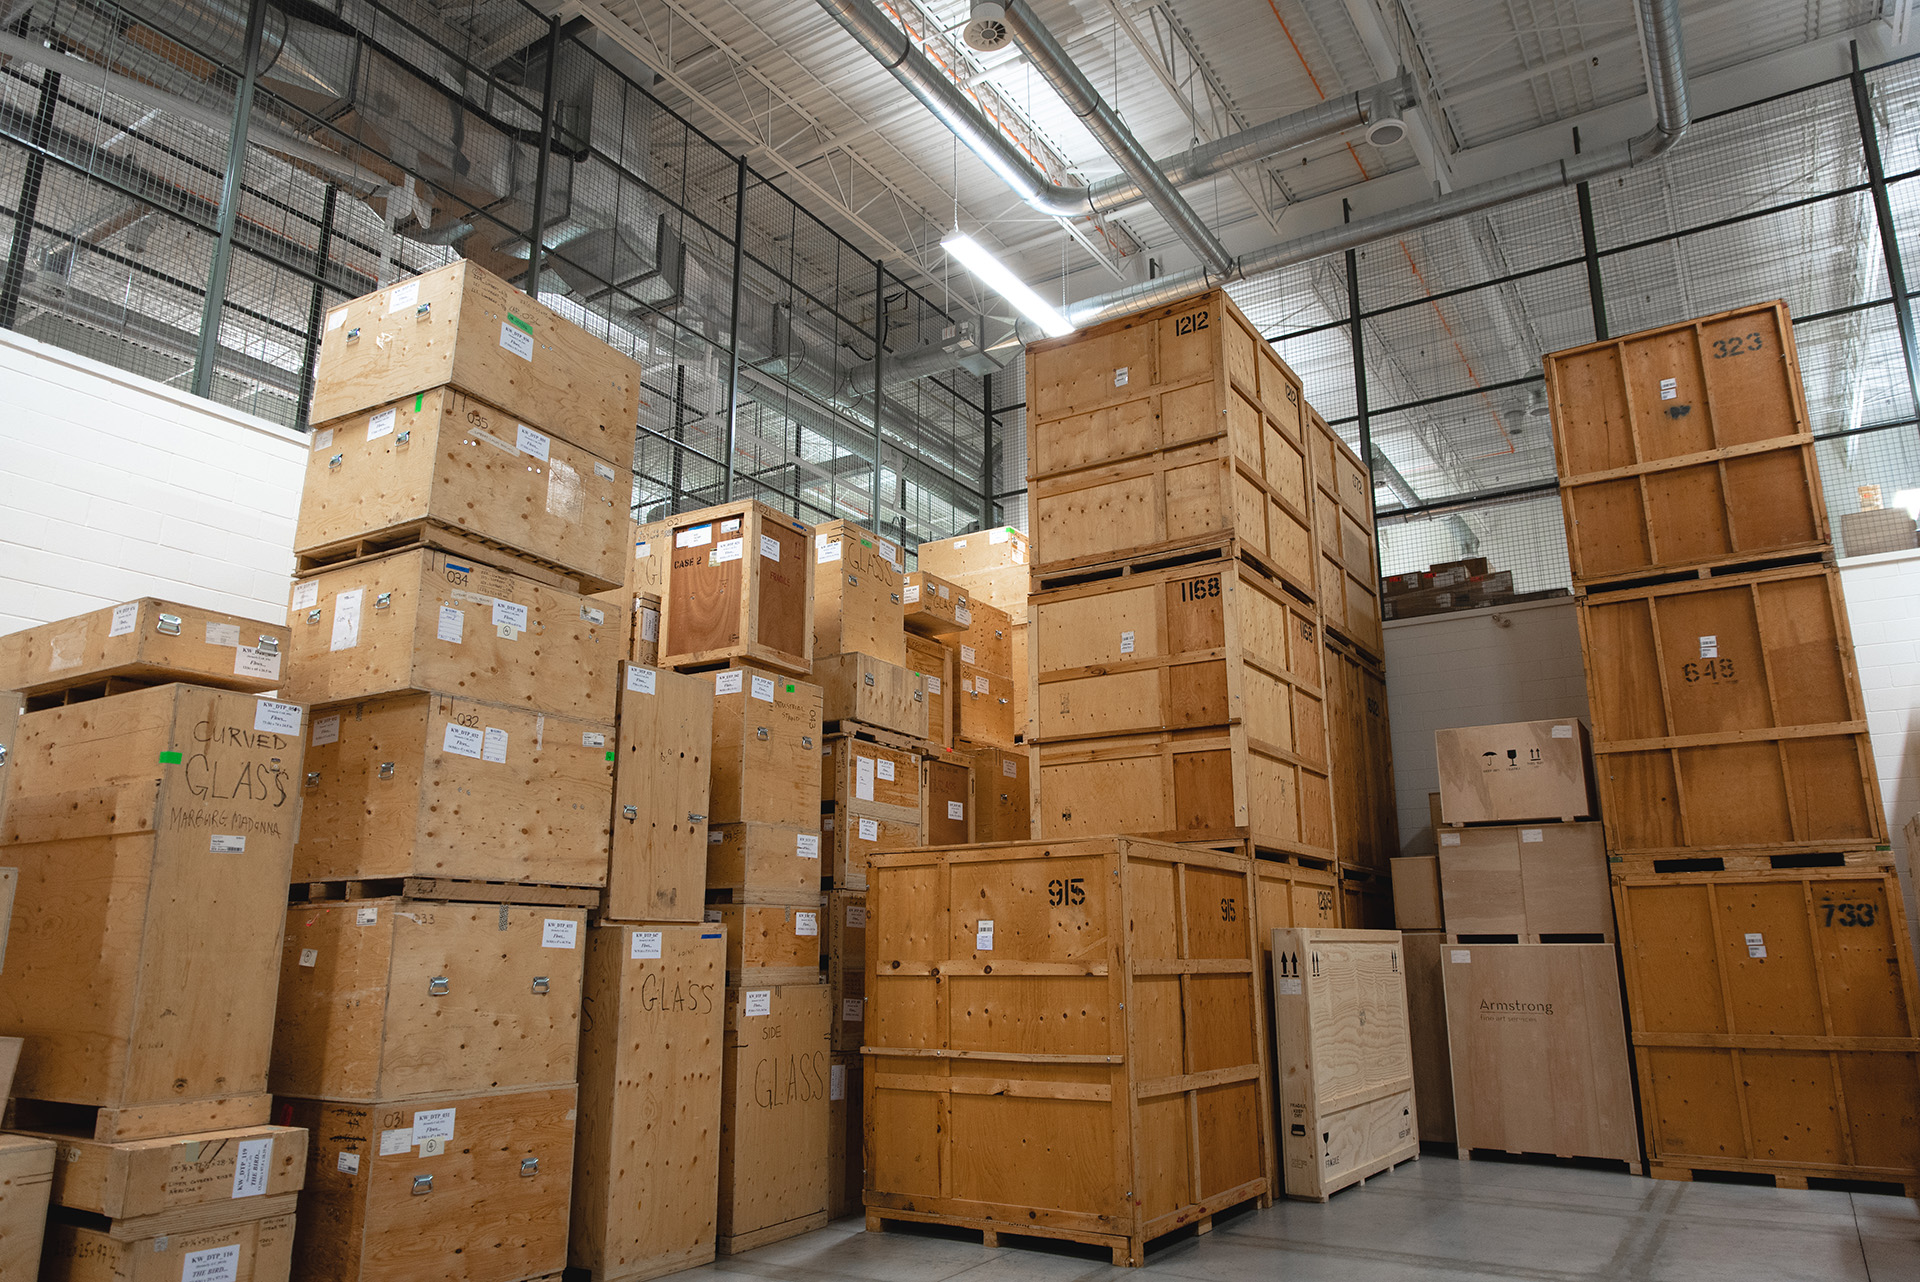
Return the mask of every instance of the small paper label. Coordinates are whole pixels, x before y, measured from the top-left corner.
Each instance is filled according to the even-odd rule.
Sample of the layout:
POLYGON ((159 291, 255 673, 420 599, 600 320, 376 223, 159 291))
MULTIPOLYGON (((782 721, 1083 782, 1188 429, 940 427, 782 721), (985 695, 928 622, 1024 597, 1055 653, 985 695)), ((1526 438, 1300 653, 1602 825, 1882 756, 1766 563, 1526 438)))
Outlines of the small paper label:
POLYGON ((816 912, 798 911, 795 915, 795 932, 798 937, 812 937, 818 935, 818 924, 816 912))
POLYGON ((297 704, 261 699, 256 701, 255 730, 296 736, 301 730, 302 710, 297 704))
POLYGON ((617 479, 616 473, 612 467, 602 462, 595 460, 593 467, 594 472, 597 477, 611 482, 617 479))
POLYGON ((116 606, 112 614, 109 634, 110 638, 132 633, 136 629, 140 603, 132 602, 116 606))
POLYGON ((448 1108, 416 1111, 413 1115, 411 1131, 413 1140, 416 1145, 428 1140, 435 1139, 451 1141, 455 1137, 456 1108, 448 1108))
POLYGON ((238 1242, 223 1246, 185 1253, 179 1282, 237 1282, 241 1246, 238 1242))
POLYGON ((365 926, 377 924, 379 911, 377 907, 370 906, 356 909, 355 922, 356 926, 365 926))
POLYGON ((1279 980, 1279 994, 1285 996, 1298 996, 1302 994, 1302 980, 1298 977, 1286 977, 1279 980))
POLYGON ((1664 401, 1677 399, 1677 380, 1672 378, 1660 380, 1660 399, 1664 401))
POLYGON ((663 932, 655 931, 635 931, 630 934, 630 960, 661 959, 663 955, 662 948, 663 932))
POLYGON ((775 539, 766 535, 762 535, 759 540, 760 546, 760 554, 764 558, 779 562, 781 558, 780 543, 775 539))
POLYGON ((396 425, 397 411, 392 408, 373 415, 369 418, 366 439, 370 442, 392 433, 396 425))
POLYGON ((1520 843, 1544 843, 1544 838, 1543 830, 1536 828, 1521 828, 1520 833, 1520 843))
POLYGON ((512 324, 502 322, 500 333, 499 346, 524 360, 531 362, 533 358, 534 342, 532 334, 519 328, 512 324))
POLYGON ((1551 728, 1551 737, 1555 739, 1572 739, 1574 735, 1574 729, 1572 725, 1557 725, 1551 728))
POLYGON ((645 540, 641 540, 635 542, 635 559, 648 559, 650 556, 650 542, 645 540))
POLYGON ((1451 964, 1463 964, 1470 963, 1471 959, 1471 954, 1470 950, 1459 949, 1451 951, 1451 964))
POLYGON ((273 1141, 271 1137, 239 1141, 231 1196, 235 1199, 264 1195, 267 1189, 271 1167, 273 1141))
POLYGON ((1016 762, 1011 758, 1007 758, 1002 760, 1002 769, 1004 777, 1013 778, 1018 778, 1018 771, 1016 762))
POLYGON ((743 689, 743 673, 737 669, 716 673, 716 695, 740 694, 743 689))
POLYGON ((1762 933, 1745 933, 1745 941, 1749 958, 1754 959, 1764 959, 1768 957, 1762 933))
POLYGON ((916 584, 906 584, 903 589, 903 604, 916 604, 920 598, 920 586, 916 584))
MULTIPOLYGON (((1130 368, 1123 366, 1115 369, 1114 374, 1113 385, 1117 388, 1126 386, 1129 382, 1130 368)), ((997 530, 990 533, 990 541, 1004 541, 1004 534, 997 530)))
POLYGON ((215 834, 210 837, 209 854, 244 854, 246 847, 246 835, 229 835, 215 834))
POLYGON ((256 647, 237 645, 235 649, 234 675, 244 676, 266 681, 279 679, 281 667, 281 656, 278 651, 268 652, 256 647))
POLYGON ((338 741, 341 721, 339 714, 330 714, 316 719, 312 729, 311 746, 324 746, 338 741))
POLYGON ((1439 835, 1439 845, 1443 847, 1456 847, 1460 845, 1460 834, 1442 831, 1439 835))
POLYGON ((847 928, 864 930, 867 925, 867 911, 864 905, 848 904, 846 910, 845 923, 847 928))
POLYGON ((506 762, 509 737, 508 731, 488 726, 484 731, 482 753, 482 759, 490 763, 501 764, 506 762))
POLYGON ((550 460, 551 438, 523 424, 517 424, 516 447, 520 453, 545 461, 550 460))
POLYGON ((830 1101, 844 1099, 846 1094, 846 1065, 835 1064, 830 1066, 829 1079, 829 1093, 830 1101))
POLYGON ((659 638, 660 611, 650 607, 642 606, 640 610, 641 618, 641 635, 643 640, 651 642, 657 642, 659 638))
POLYGON ((1121 654, 1133 654, 1135 649, 1135 631, 1123 631, 1121 634, 1120 649, 1121 654))
POLYGON ((879 820, 868 818, 859 818, 858 823, 858 840, 872 842, 878 840, 879 832, 879 820))
POLYGON ((927 689, 930 694, 938 695, 942 693, 943 683, 942 678, 935 676, 926 676, 927 689))
POLYGON ((545 919, 543 925, 542 948, 567 949, 574 949, 577 945, 578 922, 570 919, 545 919))
POLYGON ((334 600, 334 615, 330 645, 331 652, 355 647, 357 643, 364 589, 356 589, 338 593, 334 600))
POLYGON ((829 541, 829 536, 817 536, 816 549, 816 560, 817 564, 841 561, 843 550, 842 545, 838 540, 829 541))
POLYGON ((976 950, 989 951, 993 949, 993 938, 994 924, 992 920, 980 920, 976 927, 976 950))
POLYGON ((970 625, 972 616, 970 606, 963 600, 956 603, 956 621, 963 625, 970 625))
POLYGON ((948 820, 964 820, 964 803, 960 801, 949 801, 946 806, 948 820))
POLYGON ((897 571, 902 570, 900 550, 887 540, 876 538, 875 542, 880 555, 897 571))
POLYGON ((875 797, 875 762, 873 758, 862 756, 856 756, 856 777, 855 781, 856 801, 873 801, 875 797))
POLYGON ((357 1153, 342 1152, 337 1155, 336 1167, 339 1172, 350 1174, 358 1174, 360 1159, 357 1153))
POLYGON ((588 748, 604 748, 606 744, 606 735, 601 732, 582 732, 582 746, 588 748))
POLYGON ((514 603, 496 598, 493 602, 491 620, 495 628, 510 628, 518 632, 524 632, 528 629, 529 609, 527 605, 514 603))
POLYGON ((456 644, 463 643, 464 621, 464 613, 456 607, 443 605, 438 608, 437 639, 456 644))
POLYGON ((741 560, 743 540, 739 538, 720 540, 714 547, 708 558, 710 566, 741 560))
POLYGON ((389 290, 387 314, 392 315, 408 308, 417 306, 420 284, 417 278, 404 284, 396 286, 389 290))
POLYGON ((746 1017, 769 1016, 771 1009, 771 990, 750 990, 743 993, 742 1014, 746 1017))
POLYGON ((637 665, 627 668, 626 689, 632 692, 648 695, 655 695, 657 690, 657 672, 653 669, 637 665))
POLYGON ((205 640, 208 645, 234 647, 240 644, 239 627, 234 624, 207 622, 205 626, 205 640))
POLYGON ((719 523, 719 532, 723 534, 740 530, 741 518, 726 518, 719 523))
POLYGON ((770 703, 774 702, 775 684, 772 679, 755 675, 751 680, 751 697, 770 703))
POLYGON ((842 1004, 842 1022, 863 1022, 864 1016, 864 999, 854 998, 845 998, 842 1004))
POLYGON ((1699 637, 1699 658, 1718 658, 1717 635, 1706 635, 1699 637))
POLYGON ((483 751, 484 737, 482 728, 448 723, 443 737, 443 752, 479 760, 483 751))
POLYGON ((346 321, 348 310, 345 306, 335 309, 328 314, 325 328, 329 332, 340 327, 346 321))
POLYGON ((413 1148, 412 1129, 406 1128, 382 1130, 380 1140, 380 1156, 390 1156, 407 1153, 413 1148))
POLYGON ((714 528, 709 524, 678 531, 676 538, 676 546, 683 548, 706 546, 712 542, 714 528))
POLYGON ((310 609, 318 603, 318 580, 306 580, 295 585, 291 600, 291 609, 296 610, 310 609))
POLYGON ((962 645, 960 648, 961 661, 965 664, 972 665, 977 662, 976 650, 973 646, 962 645))
POLYGON ((816 860, 820 857, 819 852, 819 836, 815 834, 796 834, 796 856, 803 859, 816 860))
POLYGON ((317 966, 318 950, 313 948, 302 949, 299 958, 300 967, 312 968, 317 966))
POLYGON ((891 759, 879 758, 876 762, 876 775, 880 781, 895 781, 895 764, 891 759))
POLYGON ((605 623, 605 613, 598 608, 582 605, 579 610, 582 620, 598 626, 605 623))

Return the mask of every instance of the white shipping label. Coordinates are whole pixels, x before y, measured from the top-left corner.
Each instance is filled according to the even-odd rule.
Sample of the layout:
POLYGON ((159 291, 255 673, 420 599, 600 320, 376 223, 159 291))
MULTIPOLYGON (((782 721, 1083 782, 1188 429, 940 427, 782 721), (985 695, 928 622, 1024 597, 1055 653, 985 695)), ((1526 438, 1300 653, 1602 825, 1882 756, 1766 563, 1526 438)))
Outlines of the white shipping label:
POLYGON ((743 673, 738 670, 730 670, 716 673, 716 695, 740 694, 743 689, 743 673))
POLYGON ((501 328, 499 346, 529 362, 533 361, 534 341, 532 334, 519 328, 510 322, 503 322, 501 328))
POLYGON ((318 950, 313 948, 302 949, 298 962, 301 967, 312 968, 317 966, 318 950))
POLYGON ((311 742, 311 746, 323 746, 339 741, 340 714, 331 714, 316 719, 313 724, 311 742))
POLYGON ((1660 399, 1664 401, 1677 399, 1677 379, 1668 378, 1660 380, 1660 399))
POLYGON ((356 909, 355 916, 355 926, 365 926, 377 924, 379 911, 378 906, 370 906, 356 909))
POLYGON ((635 542, 635 559, 650 559, 650 542, 645 540, 640 540, 635 542))
POLYGON ((429 1139, 450 1140, 455 1138, 456 1108, 448 1108, 418 1111, 414 1113, 411 1130, 415 1146, 429 1139))
POLYGON ((1443 832, 1439 834, 1438 842, 1441 847, 1456 847, 1460 845, 1460 835, 1456 833, 1443 832))
POLYGON ((743 993, 742 1014, 746 1017, 768 1016, 771 1010, 771 990, 750 990, 743 993))
POLYGON ((944 600, 950 599, 951 595, 949 589, 945 584, 937 585, 939 597, 944 600))
POLYGON ((830 1100, 840 1100, 845 1098, 846 1092, 846 1065, 830 1065, 830 1077, 829 1088, 830 1100))
POLYGON ((711 523, 679 531, 676 536, 676 546, 682 548, 705 546, 712 542, 713 528, 711 523))
POLYGON ((829 542, 827 536, 817 536, 816 555, 816 564, 822 564, 841 561, 843 552, 842 544, 837 540, 829 542))
POLYGON ((770 536, 762 535, 760 539, 760 553, 762 557, 778 562, 781 558, 781 551, 779 542, 770 536))
POLYGON ((395 428, 398 412, 392 408, 373 415, 369 418, 366 439, 370 442, 392 433, 395 428))
POLYGON ((334 614, 330 645, 330 651, 338 651, 355 647, 357 643, 364 589, 358 588, 338 593, 334 599, 334 614))
POLYGON ((523 424, 517 424, 516 447, 520 453, 545 461, 550 461, 551 438, 523 424))
POLYGON ((641 635, 643 640, 656 643, 659 639, 660 611, 650 607, 642 606, 640 611, 641 615, 641 635))
POLYGON ((579 922, 568 919, 548 919, 543 921, 542 948, 567 949, 576 949, 579 922))
POLYGON ((413 1147, 412 1131, 408 1128, 396 1128, 381 1131, 379 1156, 387 1156, 408 1153, 413 1147))
MULTIPOLYGON (((1115 368, 1114 374, 1113 385, 1117 388, 1126 386, 1129 382, 1130 368, 1124 366, 1115 368)), ((999 534, 999 531, 994 531, 990 536, 990 541, 993 541, 993 534, 999 534)), ((1001 538, 1002 542, 1004 538, 1002 534, 1001 538)))
POLYGON ((331 448, 334 438, 334 429, 328 428, 313 433, 311 451, 317 453, 331 448))
POLYGON ((709 844, 721 844, 725 839, 725 834, 716 828, 709 831, 709 844))
POLYGON ((876 774, 878 779, 882 781, 894 781, 896 777, 895 772, 895 763, 890 759, 876 759, 876 774))
POLYGON ((1285 996, 1298 996, 1302 994, 1302 980, 1296 976, 1279 979, 1279 994, 1285 996))
POLYGON ((657 685, 657 670, 636 665, 627 668, 626 689, 632 692, 648 695, 656 695, 657 685))
POLYGON ((741 527, 741 518, 726 518, 719 523, 719 532, 723 534, 739 531, 741 527))
POLYGON ((1471 950, 1457 949, 1451 950, 1451 957, 1450 959, 1452 964, 1466 964, 1471 962, 1471 950))
POLYGON ((947 816, 949 820, 964 820, 965 814, 964 802, 958 801, 948 801, 947 806, 947 816))
POLYGON ((775 693, 775 683, 772 679, 756 675, 751 678, 751 697, 773 704, 775 693))
POLYGON ((484 732, 478 727, 459 725, 451 722, 446 725, 443 741, 443 752, 479 760, 483 750, 484 732))
POLYGON ((1746 933, 1744 937, 1749 957, 1755 959, 1765 959, 1767 955, 1763 934, 1756 932, 1746 933))
POLYGON ((1557 725, 1551 728, 1551 737, 1555 739, 1572 739, 1574 735, 1574 729, 1572 725, 1557 725))
POLYGON ((228 1245, 184 1253, 180 1282, 236 1282, 240 1260, 241 1244, 233 1243, 228 1245))
POLYGON ((1018 778, 1017 762, 1011 758, 1003 760, 1002 764, 1003 776, 1010 778, 1018 778))
POLYGON ((870 842, 879 840, 879 820, 861 817, 858 821, 858 836, 860 840, 870 842))
POLYGON ((291 605, 292 610, 303 610, 310 609, 318 603, 318 580, 307 580, 297 584, 292 592, 291 605))
POLYGON ((941 677, 933 676, 925 677, 928 693, 938 695, 942 693, 943 682, 941 677))
POLYGON ((1718 653, 1717 640, 1717 635, 1707 635, 1699 637, 1699 658, 1717 658, 1718 653))
POLYGON ((960 648, 961 661, 965 664, 972 665, 977 663, 977 656, 975 648, 971 646, 963 645, 960 648))
POLYGON ((992 920, 979 920, 976 927, 976 950, 983 951, 989 951, 993 949, 993 942, 994 924, 992 920))
POLYGON ((234 674, 262 680, 276 680, 280 677, 281 657, 279 651, 267 652, 257 647, 240 645, 235 647, 234 674))
POLYGON ((867 925, 867 911, 864 905, 847 904, 845 921, 847 928, 864 930, 867 925))
POLYGON ((956 604, 956 621, 963 625, 970 626, 972 616, 970 607, 966 601, 962 600, 956 604))
POLYGON ((630 960, 662 959, 663 955, 663 931, 637 931, 632 932, 630 939, 630 960))
POLYGON ((205 623, 205 642, 210 645, 234 647, 239 645, 240 641, 238 625, 210 622, 205 623))
POLYGON ((463 644, 464 622, 464 613, 457 607, 443 605, 438 608, 437 639, 456 644, 463 644))
POLYGON ((260 699, 256 701, 255 731, 295 735, 300 732, 302 721, 302 708, 296 704, 260 699))
POLYGON ((337 1155, 336 1167, 340 1172, 350 1174, 357 1174, 360 1160, 359 1155, 355 1153, 342 1152, 337 1155))
POLYGON ((709 565, 715 565, 741 560, 743 540, 737 537, 735 538, 722 540, 715 544, 709 556, 709 565))
POLYGON ((596 477, 611 482, 617 479, 616 474, 611 466, 599 461, 595 461, 593 467, 596 477))
POLYGON ((209 854, 244 854, 246 847, 246 836, 214 834, 210 838, 209 854))
POLYGON ((606 745, 606 735, 601 732, 583 732, 581 739, 582 746, 586 748, 595 748, 604 749, 606 745))
POLYGON ((250 1140, 242 1140, 239 1144, 231 1196, 235 1199, 264 1195, 267 1190, 272 1158, 273 1138, 267 1137, 250 1140))
POLYGON ((490 763, 504 764, 507 758, 509 735, 507 731, 488 726, 484 731, 482 753, 482 759, 490 763))
POLYGON ((348 310, 345 306, 333 310, 328 314, 325 328, 329 332, 342 326, 347 318, 348 310))
POLYGON ((420 281, 415 279, 389 289, 387 314, 392 315, 408 308, 417 306, 420 286, 420 281))
POLYGON ((1544 834, 1542 829, 1536 828, 1521 828, 1520 833, 1520 840, 1522 844, 1533 843, 1544 843, 1544 834))
POLYGON ((819 859, 819 834, 796 834, 796 854, 798 858, 813 860, 819 859))
POLYGON ((875 762, 873 758, 862 756, 856 756, 856 799, 862 801, 873 801, 875 797, 875 762))
POLYGON ((1122 631, 1120 645, 1120 654, 1132 654, 1135 650, 1135 631, 1122 631))
POLYGON ((140 605, 139 601, 117 605, 113 610, 109 633, 110 638, 132 633, 136 629, 140 605))
POLYGON ((841 1019, 845 1022, 864 1022, 864 999, 854 998, 843 999, 841 1019))
POLYGON ((497 629, 506 627, 523 633, 528 628, 529 614, 529 606, 494 598, 491 616, 492 625, 497 629))
POLYGON ((818 935, 817 913, 808 911, 796 911, 794 921, 796 937, 812 937, 818 935))
POLYGON ((920 584, 906 584, 903 589, 903 604, 917 604, 920 597, 920 584))
MULTIPOLYGON (((988 532, 989 544, 998 544, 1006 542, 1012 532, 1010 527, 1000 527, 988 532)), ((1121 372, 1124 373, 1124 366, 1121 372)))

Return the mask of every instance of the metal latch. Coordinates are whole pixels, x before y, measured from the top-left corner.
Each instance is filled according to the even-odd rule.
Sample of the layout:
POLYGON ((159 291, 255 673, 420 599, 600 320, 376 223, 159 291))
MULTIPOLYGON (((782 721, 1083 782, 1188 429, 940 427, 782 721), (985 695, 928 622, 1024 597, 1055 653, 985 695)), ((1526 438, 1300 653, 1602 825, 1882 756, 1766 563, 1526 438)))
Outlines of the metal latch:
POLYGON ((396 762, 381 762, 378 767, 378 777, 384 780, 393 778, 395 774, 395 770, 396 762))
POLYGON ((309 625, 318 624, 321 620, 322 610, 317 607, 309 611, 307 617, 307 621, 309 625))
POLYGON ((536 995, 547 995, 550 988, 550 981, 548 976, 537 976, 533 978, 531 990, 536 995))
POLYGON ((803 735, 802 740, 803 749, 810 750, 813 745, 813 737, 810 735, 803 735))
POLYGON ((390 608, 392 592, 378 594, 375 601, 375 610, 384 610, 390 608))
POLYGON ((411 433, 409 429, 398 434, 395 441, 396 446, 409 444, 411 433))
POLYGON ((180 616, 173 614, 161 613, 156 626, 157 631, 164 634, 176 636, 180 635, 182 630, 182 621, 180 616))
POLYGON ((623 817, 630 822, 637 822, 637 806, 628 805, 623 807, 623 817))
POLYGON ((413 1177, 411 1192, 413 1196, 423 1196, 431 1191, 433 1179, 431 1174, 417 1175, 413 1177))
POLYGON ((429 316, 431 308, 431 302, 422 302, 416 308, 415 315, 416 319, 423 319, 429 316))
POLYGON ((330 457, 328 465, 330 470, 336 470, 342 466, 344 453, 336 453, 330 457))
POLYGON ((892 593, 892 603, 896 605, 902 604, 901 598, 901 594, 897 593, 892 593))
POLYGON ((521 1178, 531 1178, 538 1175, 539 1169, 539 1159, 535 1157, 523 1158, 520 1167, 521 1178))
POLYGON ((346 336, 346 341, 350 343, 355 342, 359 339, 361 332, 361 328, 356 326, 349 329, 346 336))
POLYGON ((261 634, 258 638, 256 649, 263 655, 279 655, 279 641, 277 637, 261 634))
POLYGON ((306 774, 306 786, 313 789, 319 785, 321 776, 320 772, 316 771, 311 771, 306 774))
POLYGON ((924 701, 924 691, 920 689, 916 689, 913 694, 914 701, 924 701))
POLYGON ((0 743, 0 766, 5 766, 7 757, 7 745, 0 743))
POLYGON ((770 737, 770 733, 768 728, 764 727, 758 727, 756 732, 758 741, 767 741, 770 737))
POLYGON ((429 979, 429 995, 439 996, 446 995, 450 992, 450 980, 444 976, 436 976, 429 979))
MULTIPOLYGON (((688 817, 689 821, 697 823, 706 821, 708 817, 704 814, 695 813, 689 812, 688 817)), ((3 745, 0 745, 0 754, 3 754, 3 745)), ((4 759, 1 755, 0 759, 4 759)))
POLYGON ((874 675, 871 672, 864 674, 864 684, 869 687, 872 687, 876 684, 874 675))

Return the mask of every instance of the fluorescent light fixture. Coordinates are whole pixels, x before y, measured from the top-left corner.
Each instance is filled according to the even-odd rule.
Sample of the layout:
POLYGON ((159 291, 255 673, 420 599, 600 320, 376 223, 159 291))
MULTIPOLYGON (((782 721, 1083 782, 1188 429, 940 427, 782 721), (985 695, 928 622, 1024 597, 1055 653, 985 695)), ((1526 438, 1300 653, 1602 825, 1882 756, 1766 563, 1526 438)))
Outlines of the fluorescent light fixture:
POLYGON ((956 230, 942 240, 943 248, 981 282, 1011 303, 1028 319, 1040 327, 1048 337, 1059 337, 1074 332, 1075 326, 971 237, 956 230))

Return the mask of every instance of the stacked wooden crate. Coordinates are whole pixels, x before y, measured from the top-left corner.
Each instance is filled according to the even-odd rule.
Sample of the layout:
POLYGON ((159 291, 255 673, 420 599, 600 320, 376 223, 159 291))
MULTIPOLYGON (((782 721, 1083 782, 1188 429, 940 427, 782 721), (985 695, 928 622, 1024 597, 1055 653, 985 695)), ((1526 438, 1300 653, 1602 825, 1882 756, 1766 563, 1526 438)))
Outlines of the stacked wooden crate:
POLYGON ((306 1173, 307 1131, 271 1125, 268 1067, 285 888, 299 822, 306 708, 263 692, 282 685, 288 638, 285 627, 148 598, 0 639, 0 685, 21 692, 0 697, 8 756, 0 850, 11 929, 1 929, 0 1078, 12 1081, 7 1136, 0 1147, 8 1171, 0 1261, 5 1276, 33 1277, 50 1191, 53 1210, 37 1275, 52 1282, 107 1276, 235 1277, 284 1282, 292 1264, 295 1200, 306 1173))
POLYGON ((608 882, 616 713, 633 614, 585 595, 622 586, 626 575, 631 436, 639 405, 639 366, 539 303, 461 262, 354 301, 327 317, 313 415, 317 428, 296 538, 297 572, 291 603, 293 665, 283 691, 313 705, 282 965, 272 1080, 284 1118, 313 1129, 294 1274, 312 1279, 435 1278, 513 1282, 556 1275, 567 1263, 587 914, 608 882))
MULTIPOLYGON (((1028 680, 1028 605, 1031 547, 1027 536, 1011 526, 1001 526, 919 544, 915 556, 919 571, 931 574, 953 589, 960 604, 989 606, 1005 613, 1012 690, 1010 714, 1015 738, 1031 737, 1028 680)), ((982 709, 980 716, 991 716, 997 726, 999 714, 982 709)), ((958 612, 969 617, 963 626, 971 627, 970 609, 958 612)), ((931 637, 944 634, 928 628, 924 634, 931 637)))
POLYGON ((1688 1179, 1695 1170, 1756 1172, 1797 1188, 1811 1178, 1878 1180, 1920 1190, 1920 1046, 1913 967, 1793 339, 1786 306, 1776 301, 1548 355, 1545 366, 1583 649, 1648 1158, 1657 1176, 1688 1179))

